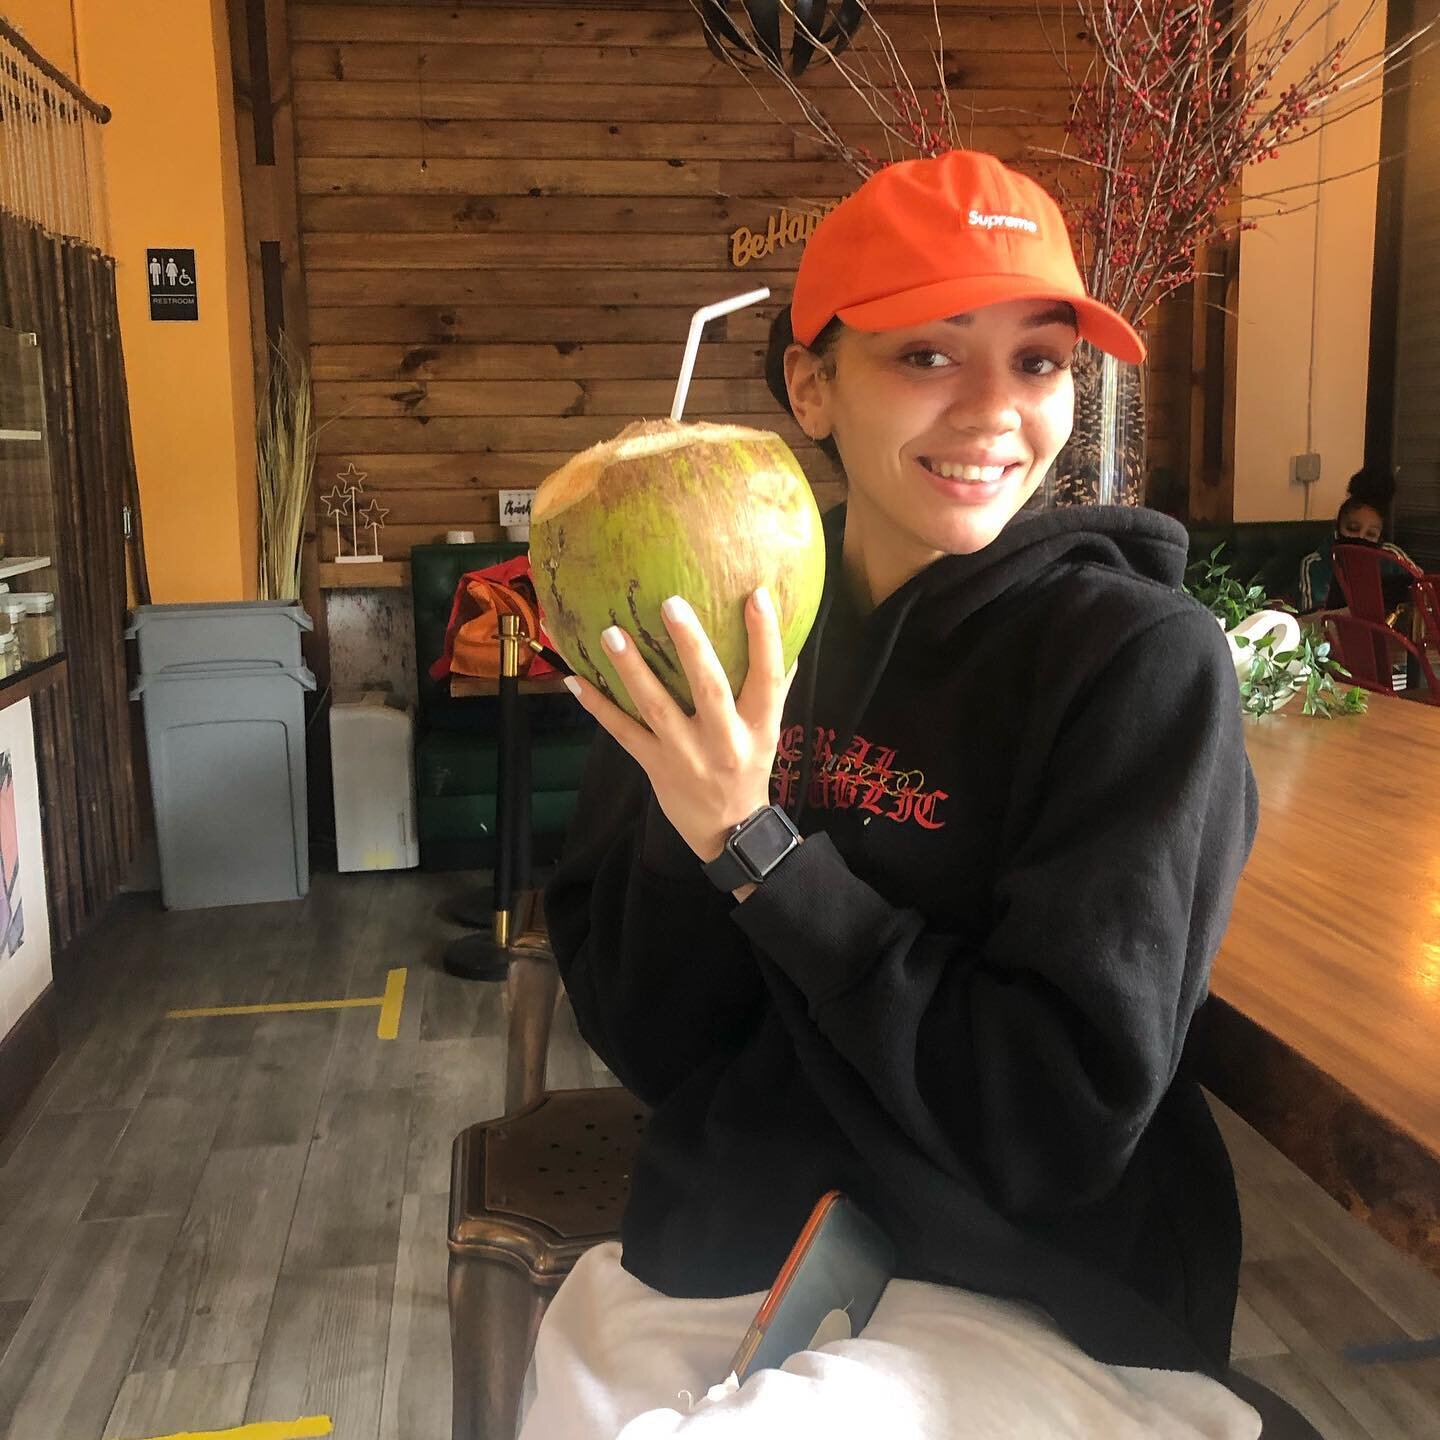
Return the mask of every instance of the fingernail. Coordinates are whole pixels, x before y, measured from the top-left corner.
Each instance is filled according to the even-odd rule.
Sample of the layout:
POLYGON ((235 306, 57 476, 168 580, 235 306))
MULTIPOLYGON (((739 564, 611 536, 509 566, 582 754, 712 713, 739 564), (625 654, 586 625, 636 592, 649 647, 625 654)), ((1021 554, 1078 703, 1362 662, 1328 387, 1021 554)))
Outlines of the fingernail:
POLYGON ((572 695, 578 699, 581 693, 579 681, 573 676, 568 676, 563 678, 563 683, 565 687, 572 695))
POLYGON ((624 652, 626 642, 626 638, 623 631, 617 626, 610 626, 602 634, 602 643, 611 653, 617 655, 624 652))
POLYGON ((671 623, 677 623, 684 622, 690 613, 690 607, 682 597, 675 595, 663 602, 661 609, 663 617, 671 623))
POLYGON ((773 611, 773 604, 768 589, 762 585, 754 591, 754 598, 762 613, 773 611))

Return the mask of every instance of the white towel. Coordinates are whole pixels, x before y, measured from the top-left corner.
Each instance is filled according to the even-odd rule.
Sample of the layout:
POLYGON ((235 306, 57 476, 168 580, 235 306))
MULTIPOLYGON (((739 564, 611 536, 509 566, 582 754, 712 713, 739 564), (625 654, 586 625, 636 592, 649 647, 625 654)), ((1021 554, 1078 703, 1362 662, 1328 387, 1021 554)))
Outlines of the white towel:
POLYGON ((621 1268, 619 1244, 609 1243, 587 1252, 561 1287, 542 1323, 527 1385, 528 1405, 519 1440, 726 1440, 788 1440, 811 1435, 832 1440, 1120 1440, 1256 1440, 1261 1428, 1257 1413, 1217 1382, 1196 1374, 1102 1365, 1088 1357, 1033 1307, 942 1286, 892 1280, 863 1334, 792 1356, 781 1370, 757 1372, 742 1388, 726 1383, 725 1371, 764 1295, 708 1300, 674 1299, 648 1288, 621 1268))

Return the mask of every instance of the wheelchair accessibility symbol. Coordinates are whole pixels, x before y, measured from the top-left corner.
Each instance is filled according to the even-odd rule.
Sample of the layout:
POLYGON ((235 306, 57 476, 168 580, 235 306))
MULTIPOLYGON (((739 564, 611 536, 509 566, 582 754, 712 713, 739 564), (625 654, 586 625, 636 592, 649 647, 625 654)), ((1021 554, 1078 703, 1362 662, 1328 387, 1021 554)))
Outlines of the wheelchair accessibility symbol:
POLYGON ((195 255, 194 249, 165 248, 147 250, 146 266, 152 320, 198 320, 195 255))

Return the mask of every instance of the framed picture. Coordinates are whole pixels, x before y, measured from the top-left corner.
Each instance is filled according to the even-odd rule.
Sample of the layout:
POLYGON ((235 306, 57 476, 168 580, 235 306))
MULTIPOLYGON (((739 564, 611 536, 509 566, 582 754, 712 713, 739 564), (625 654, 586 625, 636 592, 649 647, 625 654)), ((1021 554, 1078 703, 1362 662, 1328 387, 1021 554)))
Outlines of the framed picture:
POLYGON ((32 705, 29 698, 0 710, 0 1032, 8 1032, 51 981, 50 938, 32 705))

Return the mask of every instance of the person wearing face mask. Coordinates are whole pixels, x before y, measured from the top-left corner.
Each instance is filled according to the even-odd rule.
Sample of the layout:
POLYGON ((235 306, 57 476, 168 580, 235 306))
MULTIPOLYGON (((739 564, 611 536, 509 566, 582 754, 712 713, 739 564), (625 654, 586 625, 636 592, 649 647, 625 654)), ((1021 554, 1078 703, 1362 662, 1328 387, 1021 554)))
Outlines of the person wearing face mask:
MULTIPOLYGON (((1386 516, 1397 486, 1392 475, 1378 467, 1365 467, 1352 476, 1347 487, 1347 497, 1337 513, 1334 541, 1379 546, 1400 563, 1383 567, 1382 584, 1387 611, 1394 612, 1405 599, 1413 576, 1403 567, 1417 568, 1403 550, 1391 543, 1382 541, 1386 516)), ((1299 609, 1302 614, 1324 610, 1346 609, 1346 601, 1335 574, 1329 547, 1306 554, 1300 565, 1299 609)))
POLYGON ((1258 819, 1230 656, 1215 620, 1182 590, 1188 536, 1167 516, 1129 507, 1028 511, 1073 425, 1072 358, 1081 339, 1134 363, 1145 350, 1125 320, 1086 294, 1059 209, 1040 187, 987 154, 960 151, 883 168, 819 223, 772 335, 766 373, 778 401, 843 468, 848 501, 825 517, 829 565, 820 613, 792 676, 784 673, 774 611, 762 591, 747 603, 752 665, 737 700, 682 595, 666 605, 666 622, 698 698, 693 718, 674 705, 622 629, 602 636, 645 727, 579 679, 570 687, 601 726, 565 854, 544 898, 550 938, 582 1036, 652 1113, 632 1174, 620 1241, 587 1251, 559 1291, 539 1330, 521 1440, 687 1435, 1254 1437, 1261 1423, 1228 1365, 1241 1242, 1235 1184, 1224 1146, 1184 1053, 1258 819), (893 1240, 899 1268, 861 1336, 820 1345, 690 1408, 717 1381, 818 1197, 842 1190, 893 1240))

